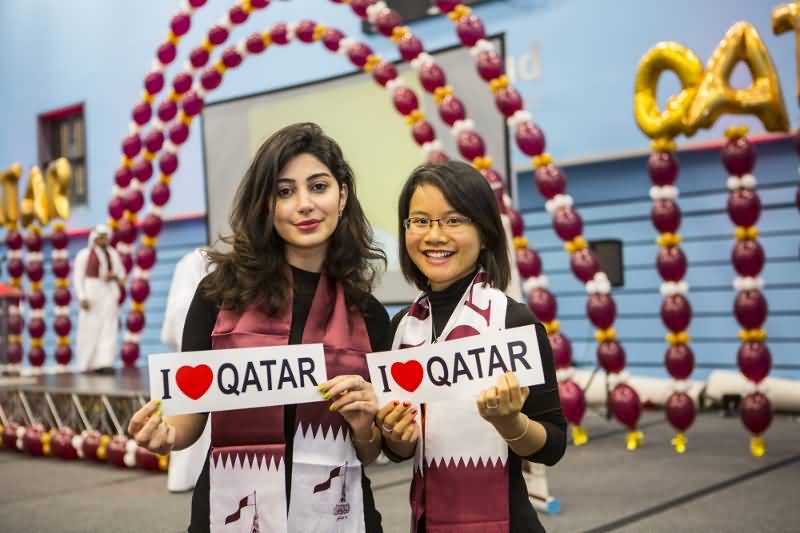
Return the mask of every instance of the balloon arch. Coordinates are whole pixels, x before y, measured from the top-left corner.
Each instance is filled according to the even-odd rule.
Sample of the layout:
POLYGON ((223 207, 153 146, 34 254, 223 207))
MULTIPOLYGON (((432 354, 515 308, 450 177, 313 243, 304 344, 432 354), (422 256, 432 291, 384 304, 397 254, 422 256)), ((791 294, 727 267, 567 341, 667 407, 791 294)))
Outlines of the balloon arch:
MULTIPOLYGON (((170 21, 166 40, 158 46, 152 68, 144 78, 142 98, 133 108, 129 131, 121 143, 122 156, 107 208, 113 241, 131 277, 127 288, 132 301, 128 314, 121 356, 125 366, 135 366, 140 355, 139 336, 146 324, 145 306, 150 293, 149 274, 157 260, 156 247, 163 224, 163 209, 170 199, 170 178, 178 168, 180 147, 189 139, 191 121, 202 111, 206 96, 222 84, 225 73, 242 65, 248 56, 296 41, 306 44, 321 43, 326 50, 344 56, 390 94, 393 103, 429 162, 448 160, 429 120, 420 109, 420 97, 399 77, 396 66, 338 30, 310 20, 275 24, 223 50, 213 63, 210 54, 226 42, 233 27, 246 23, 252 11, 268 8, 271 0, 242 0, 229 8, 220 22, 209 28, 202 42, 190 51, 185 68, 171 80, 170 89, 157 105, 155 99, 167 85, 163 70, 176 59, 180 40, 189 31, 195 11, 204 7, 207 0, 186 0, 170 21), (149 188, 149 205, 144 194, 157 168, 159 176, 149 188)), ((661 315, 667 330, 666 368, 674 380, 665 415, 678 433, 671 443, 680 454, 686 450, 685 432, 694 421, 696 409, 684 385, 695 366, 688 331, 692 311, 684 278, 688 265, 678 232, 681 218, 676 184, 678 168, 673 137, 710 126, 722 112, 732 112, 724 103, 703 101, 727 87, 702 87, 705 79, 728 80, 735 61, 768 60, 761 77, 775 71, 765 50, 755 49, 761 55, 735 55, 742 38, 763 45, 752 27, 737 25, 726 35, 714 56, 721 67, 710 61, 708 77, 694 54, 675 43, 660 43, 643 57, 637 73, 635 105, 639 127, 655 140, 647 168, 651 179, 652 222, 659 234, 656 267, 663 280, 661 315), (663 70, 675 71, 684 89, 663 114, 655 103, 655 86, 663 70)), ((607 372, 611 386, 609 405, 616 418, 627 427, 626 445, 635 451, 644 436, 638 429, 642 402, 627 381, 626 354, 615 330, 616 307, 609 282, 583 236, 583 222, 567 191, 566 177, 545 149, 545 136, 525 109, 521 94, 509 83, 502 58, 486 38, 482 20, 458 0, 436 0, 434 5, 452 21, 460 43, 469 49, 478 73, 494 96, 497 109, 513 132, 518 149, 531 159, 536 186, 545 199, 554 229, 569 255, 571 270, 587 290, 587 314, 595 329, 597 363, 607 372)), ((486 153, 484 142, 442 69, 396 12, 377 0, 330 0, 348 7, 396 45, 400 55, 417 73, 420 84, 433 98, 440 116, 456 139, 459 155, 481 171, 494 190, 501 211, 510 221, 517 264, 529 307, 545 325, 554 354, 564 414, 572 426, 573 443, 581 445, 589 438, 581 423, 587 406, 583 390, 574 380, 570 340, 559 328, 556 297, 549 289, 539 256, 524 236, 524 223, 504 190, 504 179, 486 153)), ((737 273, 735 315, 742 327, 738 362, 754 389, 743 399, 742 420, 752 433, 751 450, 754 455, 764 454, 762 435, 771 422, 771 407, 758 385, 769 372, 770 357, 763 325, 768 311, 759 274, 766 260, 754 227, 761 209, 752 172, 756 157, 743 129, 726 131, 729 140, 723 149, 723 162, 730 175, 728 209, 737 239, 732 258, 737 273)), ((68 431, 42 432, 14 426, 2 431, 5 444, 50 453, 98 457, 122 465, 166 469, 166 459, 139 449, 122 435, 112 438, 94 431, 76 436, 68 431)), ((12 283, 19 288, 26 270, 33 290, 27 297, 35 311, 43 307, 40 230, 29 223, 24 238, 7 222, 6 240, 12 283), (21 262, 23 242, 27 246, 26 265, 21 262)), ((56 316, 53 326, 60 338, 55 360, 63 366, 70 362, 67 236, 62 222, 57 221, 53 231, 56 316)), ((41 341, 45 328, 42 314, 32 313, 28 328, 33 341, 28 355, 31 366, 42 366, 45 356, 41 341)), ((785 111, 764 105, 758 110, 734 110, 758 115, 769 130, 787 129, 785 111)), ((22 320, 17 309, 10 324, 12 363, 22 361, 22 320)), ((783 100, 778 89, 771 104, 783 100)), ((19 169, 6 174, 19 180, 19 169)))

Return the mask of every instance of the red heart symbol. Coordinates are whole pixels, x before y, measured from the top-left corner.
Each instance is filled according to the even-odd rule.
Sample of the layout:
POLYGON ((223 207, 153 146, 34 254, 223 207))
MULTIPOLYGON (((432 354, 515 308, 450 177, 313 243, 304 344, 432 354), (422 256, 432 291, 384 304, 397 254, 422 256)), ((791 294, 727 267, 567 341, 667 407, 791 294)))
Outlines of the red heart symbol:
POLYGON ((414 392, 419 386, 423 378, 423 367, 417 360, 410 360, 404 363, 399 362, 393 363, 390 370, 393 378, 400 387, 409 392, 414 392))
POLYGON ((204 363, 195 367, 187 366, 183 366, 179 368, 176 374, 176 382, 181 391, 191 399, 196 400, 205 394, 209 388, 213 378, 213 374, 211 368, 204 363))

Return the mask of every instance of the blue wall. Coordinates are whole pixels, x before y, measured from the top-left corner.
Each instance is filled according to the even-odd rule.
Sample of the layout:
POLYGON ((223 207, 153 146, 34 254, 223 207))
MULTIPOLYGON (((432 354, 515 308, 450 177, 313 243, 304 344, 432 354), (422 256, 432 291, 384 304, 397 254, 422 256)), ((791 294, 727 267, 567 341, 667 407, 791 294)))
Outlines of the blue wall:
MULTIPOLYGON (((529 109, 547 134, 549 150, 561 161, 646 149, 649 141, 637 130, 632 114, 632 85, 639 57, 660 40, 675 40, 693 49, 705 63, 730 25, 744 19, 756 25, 778 68, 792 124, 800 122, 794 101, 795 87, 794 38, 772 35, 770 27, 772 0, 671 0, 623 0, 599 3, 590 0, 500 0, 475 8, 491 33, 506 32, 507 53, 517 62, 537 49, 538 77, 516 81, 529 109)), ((0 90, 3 126, 0 130, 0 168, 19 160, 27 169, 36 162, 36 118, 39 113, 83 101, 86 110, 90 206, 76 209, 70 227, 86 227, 106 218, 106 206, 119 156, 119 142, 127 131, 131 108, 140 96, 141 82, 180 2, 159 0, 82 2, 8 0, 0 2, 0 71, 5 75, 0 90)), ((587 223, 588 238, 621 237, 625 242, 627 287, 619 293, 619 329, 631 360, 659 365, 663 350, 663 329, 657 317, 659 279, 653 266, 655 233, 650 224, 644 159, 640 157, 570 167, 570 189, 587 223)), ((695 313, 692 330, 700 364, 729 365, 735 360, 735 324, 731 316, 733 272, 729 265, 731 230, 725 214, 724 174, 715 152, 681 154, 685 247, 690 260, 689 280, 695 313)), ((758 168, 765 208, 760 225, 768 258, 765 275, 770 306, 770 345, 777 364, 790 365, 800 340, 790 329, 800 294, 796 256, 800 218, 788 205, 793 182, 797 181, 795 156, 785 143, 761 147, 758 168)), ((210 101, 263 91, 352 71, 349 61, 316 47, 294 44, 286 48, 274 47, 229 73, 210 101)), ((541 252, 559 301, 562 324, 575 343, 577 361, 594 362, 590 327, 584 316, 585 295, 568 270, 567 259, 555 237, 527 172, 522 170, 519 200, 525 211, 529 237, 541 252)), ((244 27, 234 30, 229 45, 278 21, 294 21, 310 17, 370 43, 376 51, 393 60, 398 55, 391 43, 379 37, 364 37, 349 8, 326 0, 274 1, 267 10, 254 13, 244 27)), ((196 219, 167 225, 159 246, 159 264, 154 271, 143 350, 162 351, 158 338, 162 309, 174 263, 186 252, 205 241, 205 222, 196 219)), ((203 172, 198 123, 181 153, 167 215, 204 212, 203 172)), ((183 64, 185 55, 232 3, 212 0, 193 17, 192 31, 182 40, 179 58, 168 72, 168 81, 183 64)), ((457 43, 450 21, 441 17, 412 26, 430 49, 457 43)), ((699 133, 698 139, 718 138, 729 123, 747 122, 756 134, 763 129, 751 120, 725 119, 712 131, 699 133)), ((660 85, 660 101, 678 85, 668 74, 660 85)), ((746 73, 740 65, 733 84, 746 86, 746 73)), ((515 152, 515 167, 528 169, 526 158, 515 152)))

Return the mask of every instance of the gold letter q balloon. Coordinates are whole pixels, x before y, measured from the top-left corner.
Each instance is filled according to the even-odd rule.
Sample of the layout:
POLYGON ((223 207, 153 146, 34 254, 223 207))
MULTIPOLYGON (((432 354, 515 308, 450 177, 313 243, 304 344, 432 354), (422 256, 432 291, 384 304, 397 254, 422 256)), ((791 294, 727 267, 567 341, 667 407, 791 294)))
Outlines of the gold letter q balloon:
POLYGON ((665 42, 658 44, 644 55, 640 61, 636 74, 634 107, 637 124, 644 133, 652 138, 671 138, 686 130, 683 121, 693 100, 703 74, 703 67, 701 62, 691 50, 675 42, 665 42), (669 97, 665 111, 659 109, 656 97, 658 81, 664 70, 672 70, 679 77, 682 87, 681 93, 669 97))

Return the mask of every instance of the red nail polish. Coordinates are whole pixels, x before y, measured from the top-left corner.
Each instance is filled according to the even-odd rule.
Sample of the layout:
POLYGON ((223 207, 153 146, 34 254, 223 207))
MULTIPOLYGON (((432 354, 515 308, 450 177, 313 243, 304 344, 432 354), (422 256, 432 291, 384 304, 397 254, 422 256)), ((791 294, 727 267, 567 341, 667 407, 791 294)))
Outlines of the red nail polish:
POLYGON ((412 404, 408 401, 404 402, 403 401, 403 405, 404 407, 408 407, 412 404))
POLYGON ((410 411, 412 415, 416 415, 417 411, 417 409, 415 408, 410 411))
POLYGON ((395 406, 399 405, 399 401, 394 401, 392 402, 394 406, 395 406))

